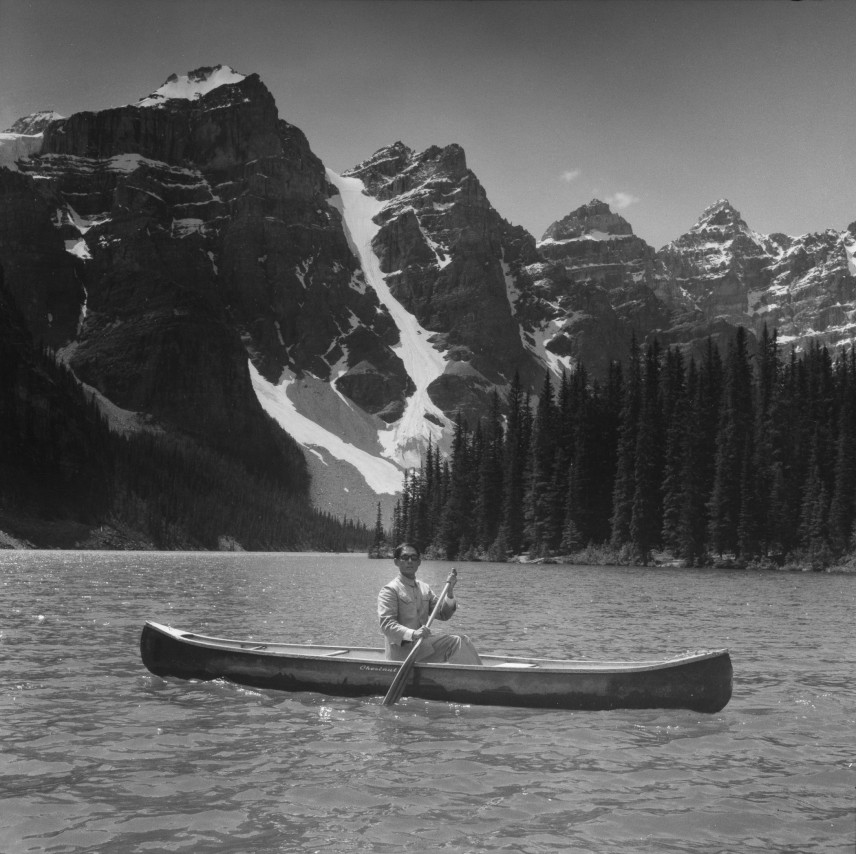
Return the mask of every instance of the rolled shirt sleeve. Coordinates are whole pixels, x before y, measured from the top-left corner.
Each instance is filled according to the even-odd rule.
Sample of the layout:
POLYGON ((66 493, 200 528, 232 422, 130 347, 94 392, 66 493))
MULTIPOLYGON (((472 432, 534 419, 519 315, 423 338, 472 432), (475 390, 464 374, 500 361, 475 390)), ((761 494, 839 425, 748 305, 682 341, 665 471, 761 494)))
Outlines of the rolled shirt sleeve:
MULTIPOLYGON (((457 600, 447 597, 444 601, 443 606, 438 613, 437 619, 444 620, 448 620, 455 614, 457 607, 457 600)), ((439 596, 435 595, 433 591, 431 591, 429 610, 429 616, 439 600, 439 596)))

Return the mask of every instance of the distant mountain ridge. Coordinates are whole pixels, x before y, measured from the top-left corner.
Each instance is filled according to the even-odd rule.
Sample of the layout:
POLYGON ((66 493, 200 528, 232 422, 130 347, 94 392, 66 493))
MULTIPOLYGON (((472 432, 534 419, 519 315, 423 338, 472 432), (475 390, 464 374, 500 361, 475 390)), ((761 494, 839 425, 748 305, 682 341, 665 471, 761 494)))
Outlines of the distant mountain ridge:
POLYGON ((447 450, 456 417, 475 421, 516 376, 536 396, 548 370, 556 377, 582 359, 594 376, 604 375, 611 361, 626 359, 631 335, 699 349, 710 334, 724 340, 741 324, 757 333, 766 323, 799 347, 815 339, 834 347, 856 339, 856 222, 847 229, 793 237, 755 234, 726 200, 716 201, 687 233, 656 251, 633 233, 630 223, 596 198, 551 225, 539 241, 496 211, 458 144, 413 151, 401 142, 385 147, 340 176, 325 168, 300 130, 279 117, 275 101, 258 76, 217 65, 170 77, 158 90, 134 104, 67 117, 39 113, 0 137, 0 256, 7 288, 36 342, 46 342, 111 411, 133 413, 130 423, 185 436, 227 455, 241 455, 246 437, 266 434, 269 415, 302 446, 311 477, 310 498, 318 507, 373 523, 377 500, 389 513, 405 467, 417 464, 429 443, 447 450))

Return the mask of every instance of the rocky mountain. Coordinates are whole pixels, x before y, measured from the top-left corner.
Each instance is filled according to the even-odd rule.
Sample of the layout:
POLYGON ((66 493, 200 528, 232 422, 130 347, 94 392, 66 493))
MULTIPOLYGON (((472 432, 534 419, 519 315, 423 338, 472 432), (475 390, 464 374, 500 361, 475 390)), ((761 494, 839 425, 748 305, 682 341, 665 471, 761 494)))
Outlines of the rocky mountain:
POLYGON ((727 337, 739 323, 759 330, 765 320, 795 342, 853 340, 856 229, 797 237, 755 235, 727 202, 716 202, 690 231, 657 252, 634 234, 629 223, 596 199, 552 225, 540 240, 502 218, 456 144, 415 152, 397 141, 340 175, 324 167, 299 129, 280 118, 273 97, 258 77, 217 65, 174 76, 140 102, 101 111, 27 117, 0 139, 0 261, 7 289, 35 342, 51 346, 119 429, 182 436, 224 455, 277 458, 271 429, 283 430, 303 447, 314 505, 373 523, 378 499, 389 512, 406 466, 417 465, 429 442, 445 450, 457 417, 474 421, 517 374, 534 395, 548 370, 556 375, 581 358, 594 375, 604 374, 611 360, 626 358, 630 335, 695 346, 710 334, 727 337))
POLYGON ((815 340, 833 348, 856 340, 856 265, 853 260, 856 243, 856 222, 843 232, 829 231, 792 238, 783 234, 764 235, 752 230, 727 200, 719 200, 705 210, 690 230, 657 252, 633 234, 630 224, 596 199, 550 226, 536 247, 543 260, 528 267, 537 288, 554 307, 553 321, 558 330, 549 347, 583 361, 601 374, 610 360, 624 358, 631 332, 644 342, 656 336, 663 343, 683 345, 689 352, 700 352, 709 336, 724 344, 741 325, 760 335, 764 325, 778 330, 780 343, 791 343, 800 348, 815 340))
POLYGON ((605 203, 595 199, 550 226, 537 244, 538 260, 525 268, 532 283, 528 312, 533 321, 552 330, 544 346, 567 365, 582 360, 594 375, 604 376, 610 362, 625 359, 632 334, 643 339, 647 332, 669 327, 671 314, 651 289, 655 250, 634 234, 630 225, 623 217, 613 213, 605 203))
POLYGON ((681 331, 692 325, 703 329, 716 324, 743 325, 759 334, 764 325, 779 330, 779 341, 801 347, 814 340, 833 348, 856 340, 856 266, 853 262, 856 222, 843 232, 830 231, 793 237, 778 233, 766 236, 752 230, 727 200, 720 200, 707 208, 691 230, 657 252, 652 285, 655 294, 675 312, 674 328, 679 340, 681 331))

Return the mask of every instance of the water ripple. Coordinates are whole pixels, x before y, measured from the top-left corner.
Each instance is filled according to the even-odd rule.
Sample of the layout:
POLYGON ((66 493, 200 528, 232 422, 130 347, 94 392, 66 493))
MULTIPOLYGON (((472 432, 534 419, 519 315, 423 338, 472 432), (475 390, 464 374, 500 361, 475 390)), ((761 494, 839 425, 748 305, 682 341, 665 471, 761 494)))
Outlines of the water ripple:
MULTIPOLYGON (((390 710, 376 698, 358 700, 247 689, 219 680, 207 683, 162 679, 145 672, 138 657, 139 630, 146 617, 219 635, 328 642, 331 634, 358 645, 378 645, 373 598, 390 573, 389 564, 342 557, 23 553, 0 553, 0 582, 8 604, 0 634, 4 689, 0 696, 0 850, 4 852, 178 851, 209 852, 516 852, 563 852, 844 854, 852 852, 856 695, 851 687, 856 650, 849 638, 856 588, 851 577, 547 567, 526 569, 530 597, 521 597, 519 567, 460 565, 458 623, 486 649, 522 654, 599 658, 648 657, 701 647, 730 646, 735 666, 735 698, 717 715, 654 710, 577 713, 467 706, 406 698, 390 710)), ((442 580, 448 567, 427 563, 420 571, 431 584, 442 580)))

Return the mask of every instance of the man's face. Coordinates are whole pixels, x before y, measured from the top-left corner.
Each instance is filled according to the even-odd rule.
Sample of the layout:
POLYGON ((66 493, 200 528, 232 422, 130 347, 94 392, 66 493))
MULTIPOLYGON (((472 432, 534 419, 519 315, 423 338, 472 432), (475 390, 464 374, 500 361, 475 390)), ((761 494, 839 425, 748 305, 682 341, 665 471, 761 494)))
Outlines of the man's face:
POLYGON ((414 579, 421 562, 420 558, 414 549, 407 547, 402 550, 400 558, 396 559, 395 562, 401 574, 410 579, 414 579))

